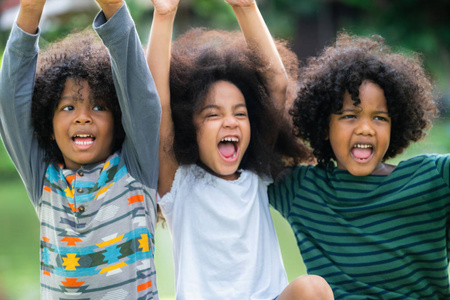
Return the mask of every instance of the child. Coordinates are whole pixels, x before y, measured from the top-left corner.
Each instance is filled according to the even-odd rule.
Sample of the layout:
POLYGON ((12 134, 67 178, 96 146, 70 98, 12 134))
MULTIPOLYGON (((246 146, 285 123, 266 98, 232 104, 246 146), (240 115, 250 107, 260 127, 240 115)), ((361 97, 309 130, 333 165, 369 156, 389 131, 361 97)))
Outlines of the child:
POLYGON ((46 1, 22 0, 17 22, 13 28, 4 55, 0 78, 0 91, 1 135, 7 149, 25 184, 40 221, 41 237, 41 299, 158 299, 153 254, 153 236, 156 219, 157 155, 159 140, 160 106, 152 78, 145 64, 145 57, 132 20, 123 1, 97 0, 103 10, 94 21, 94 27, 106 46, 83 32, 56 43, 38 55, 39 19, 46 1))
POLYGON ((276 118, 282 113, 286 96, 287 76, 282 62, 273 41, 254 1, 226 1, 232 6, 250 47, 257 51, 251 51, 239 34, 197 29, 188 32, 176 41, 170 59, 173 22, 179 1, 153 1, 155 10, 149 45, 148 65, 154 74, 162 106, 160 165, 158 192, 161 198, 159 204, 172 234, 174 249, 176 299, 263 299, 318 299, 333 299, 331 289, 322 278, 315 276, 300 277, 288 286, 276 235, 270 215, 267 194, 268 177, 276 165, 277 154, 268 143, 274 143, 277 130, 276 118))
POLYGON ((309 142, 319 163, 315 166, 305 165, 292 168, 269 188, 270 202, 290 223, 295 234, 302 257, 309 273, 323 276, 332 287, 336 299, 446 299, 450 297, 448 266, 450 194, 450 160, 448 155, 423 155, 400 162, 398 166, 387 164, 386 160, 402 152, 412 142, 422 138, 436 112, 435 98, 432 84, 417 55, 396 54, 379 38, 370 39, 341 33, 334 45, 325 49, 320 56, 310 59, 300 75, 301 88, 291 111, 297 136, 309 142))

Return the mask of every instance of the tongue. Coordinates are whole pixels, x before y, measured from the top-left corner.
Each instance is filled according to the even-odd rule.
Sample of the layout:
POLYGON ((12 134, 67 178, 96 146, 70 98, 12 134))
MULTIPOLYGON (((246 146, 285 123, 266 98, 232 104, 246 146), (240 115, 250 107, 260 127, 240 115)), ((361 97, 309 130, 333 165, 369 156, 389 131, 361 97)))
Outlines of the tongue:
POLYGON ((353 156, 359 159, 367 159, 372 153, 372 148, 353 148, 352 151, 353 156))
POLYGON ((235 152, 235 148, 233 143, 228 142, 226 143, 219 143, 218 148, 220 153, 226 158, 228 158, 232 156, 235 152))

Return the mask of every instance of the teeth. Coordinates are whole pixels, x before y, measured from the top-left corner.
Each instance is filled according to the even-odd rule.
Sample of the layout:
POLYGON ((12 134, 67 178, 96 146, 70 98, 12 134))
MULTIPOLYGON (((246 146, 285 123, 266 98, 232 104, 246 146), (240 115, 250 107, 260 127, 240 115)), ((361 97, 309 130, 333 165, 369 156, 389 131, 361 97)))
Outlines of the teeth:
POLYGON ((362 149, 367 148, 373 148, 373 147, 372 145, 364 144, 358 144, 354 145, 354 148, 364 148, 362 149))
POLYGON ((80 145, 88 145, 93 144, 93 141, 83 142, 76 141, 75 144, 80 145))
POLYGON ((234 137, 226 137, 228 138, 224 138, 220 141, 223 142, 239 142, 239 139, 234 137))
POLYGON ((92 135, 86 134, 78 134, 74 136, 74 138, 78 137, 82 138, 89 137, 94 137, 92 135))

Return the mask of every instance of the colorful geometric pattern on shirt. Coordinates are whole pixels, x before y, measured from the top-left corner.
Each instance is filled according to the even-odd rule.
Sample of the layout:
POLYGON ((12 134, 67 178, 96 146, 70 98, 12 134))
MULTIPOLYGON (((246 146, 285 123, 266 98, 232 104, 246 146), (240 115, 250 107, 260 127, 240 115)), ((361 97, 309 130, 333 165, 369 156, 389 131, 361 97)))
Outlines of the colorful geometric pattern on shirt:
POLYGON ((58 295, 60 300, 70 296, 81 296, 85 299, 96 299, 101 295, 111 293, 117 296, 113 299, 125 299, 134 295, 139 299, 152 299, 156 295, 154 259, 154 230, 156 207, 155 192, 130 176, 125 165, 121 160, 119 153, 115 153, 104 164, 87 166, 75 171, 63 169, 61 165, 52 165, 48 167, 44 184, 44 189, 39 209, 41 216, 41 288, 51 290, 53 295, 58 295))
MULTIPOLYGON (((149 240, 152 236, 148 229, 141 228, 106 242, 91 246, 83 247, 72 246, 64 247, 47 242, 48 238, 41 240, 42 262, 42 270, 61 276, 73 277, 73 272, 80 276, 87 276, 116 270, 139 260, 153 257, 149 247, 149 240)), ((71 239, 63 238, 61 241, 72 244, 71 239)), ((77 242, 83 242, 78 237, 77 242)))
POLYGON ((416 157, 400 163, 389 176, 353 176, 344 170, 333 169, 329 170, 312 166, 301 166, 294 168, 290 174, 269 188, 269 198, 271 203, 289 222, 293 230, 305 264, 309 273, 323 276, 333 288, 335 299, 450 299, 450 290, 448 264, 450 244, 449 231, 450 199, 450 156, 429 155, 416 157))

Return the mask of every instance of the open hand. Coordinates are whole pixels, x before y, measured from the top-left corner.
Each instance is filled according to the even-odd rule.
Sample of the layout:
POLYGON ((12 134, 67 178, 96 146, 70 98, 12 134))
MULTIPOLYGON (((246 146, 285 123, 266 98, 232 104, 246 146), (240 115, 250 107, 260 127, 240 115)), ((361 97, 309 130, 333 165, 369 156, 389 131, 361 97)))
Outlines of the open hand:
POLYGON ((180 2, 180 0, 152 0, 152 2, 154 6, 156 12, 161 15, 165 15, 175 11, 177 9, 178 5, 180 2))

